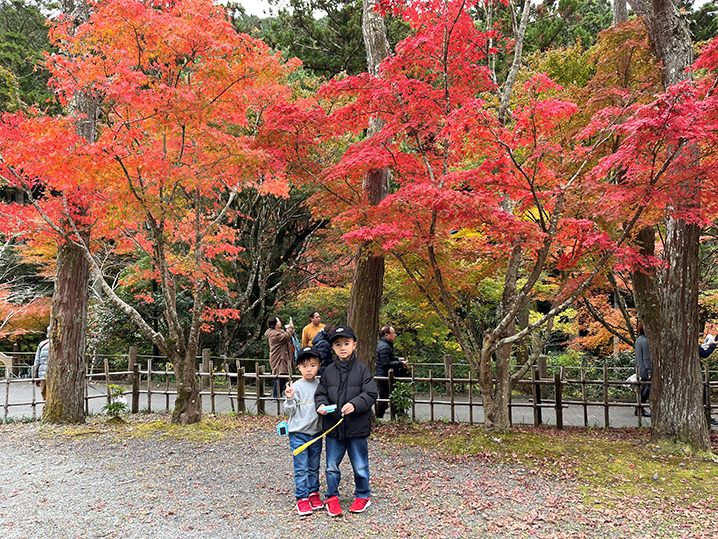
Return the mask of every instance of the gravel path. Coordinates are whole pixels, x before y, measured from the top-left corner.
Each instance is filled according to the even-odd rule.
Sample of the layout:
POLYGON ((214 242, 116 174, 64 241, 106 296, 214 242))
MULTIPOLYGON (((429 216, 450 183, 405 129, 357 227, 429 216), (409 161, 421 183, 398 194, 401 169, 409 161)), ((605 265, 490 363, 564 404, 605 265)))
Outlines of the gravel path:
POLYGON ((102 418, 93 418, 81 429, 48 428, 35 423, 0 426, 0 537, 5 539, 106 538, 312 538, 419 537, 423 538, 576 537, 643 537, 625 527, 631 523, 587 519, 578 495, 569 483, 548 481, 523 469, 485 463, 477 459, 448 459, 430 451, 406 448, 379 437, 370 438, 373 505, 361 516, 346 512, 352 498, 353 483, 349 463, 344 462, 340 499, 346 515, 332 520, 323 510, 303 519, 294 514, 292 464, 287 439, 276 436, 276 418, 247 417, 231 420, 231 429, 179 440, 161 436, 165 432, 141 430, 143 426, 157 421, 158 416, 140 416, 129 424, 111 429, 102 418))

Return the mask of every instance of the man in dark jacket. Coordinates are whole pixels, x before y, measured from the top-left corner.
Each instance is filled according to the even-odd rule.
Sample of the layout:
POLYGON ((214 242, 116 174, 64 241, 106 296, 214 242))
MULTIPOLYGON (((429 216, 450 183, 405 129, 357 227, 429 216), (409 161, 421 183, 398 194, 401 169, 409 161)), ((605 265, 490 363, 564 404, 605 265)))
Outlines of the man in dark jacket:
POLYGON ((343 514, 338 498, 341 475, 339 466, 345 454, 348 453, 354 473, 355 489, 355 500, 350 508, 351 512, 359 513, 365 511, 370 504, 368 448, 367 439, 371 432, 371 409, 377 398, 376 383, 367 366, 356 358, 356 339, 352 328, 348 326, 337 326, 331 335, 330 341, 337 359, 325 369, 314 397, 317 413, 322 417, 323 429, 326 433, 326 469, 327 489, 325 505, 330 516, 334 517, 343 514), (335 405, 336 411, 326 412, 325 407, 335 405))
POLYGON ((312 339, 312 345, 316 348, 320 355, 321 365, 318 375, 321 376, 326 368, 333 362, 332 354, 332 350, 330 342, 330 336, 336 325, 329 323, 312 339))
MULTIPOLYGON (((376 376, 381 377, 387 377, 391 368, 396 376, 402 376, 406 374, 406 361, 395 357, 393 345, 397 335, 393 327, 386 325, 380 330, 380 340, 377 345, 376 354, 376 376)), ((380 399, 388 399, 390 394, 390 389, 388 380, 377 380, 378 391, 380 399)), ((388 407, 388 402, 379 402, 377 406, 377 417, 383 418, 384 414, 388 407)))

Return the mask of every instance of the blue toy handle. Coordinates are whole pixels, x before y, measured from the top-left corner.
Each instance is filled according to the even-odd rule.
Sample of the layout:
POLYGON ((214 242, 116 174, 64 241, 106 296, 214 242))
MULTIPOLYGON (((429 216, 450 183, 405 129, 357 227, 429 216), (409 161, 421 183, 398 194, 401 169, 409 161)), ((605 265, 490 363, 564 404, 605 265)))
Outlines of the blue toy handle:
POLYGON ((278 424, 277 429, 277 434, 280 436, 288 436, 288 426, 286 421, 283 421, 278 424))

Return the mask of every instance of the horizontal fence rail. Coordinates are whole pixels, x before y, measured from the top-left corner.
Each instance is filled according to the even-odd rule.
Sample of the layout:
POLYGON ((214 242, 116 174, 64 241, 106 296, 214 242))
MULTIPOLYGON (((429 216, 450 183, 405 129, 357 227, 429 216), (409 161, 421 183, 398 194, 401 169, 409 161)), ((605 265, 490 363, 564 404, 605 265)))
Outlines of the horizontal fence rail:
MULTIPOLYGON (((531 409, 533 419, 522 424, 544 425, 543 411, 549 410, 554 414, 556 428, 564 428, 564 410, 570 406, 578 407, 583 412, 583 426, 590 427, 589 409, 597 407, 602 410, 604 425, 611 425, 611 411, 622 408, 636 410, 638 426, 642 426, 642 410, 647 405, 640 402, 640 387, 648 382, 626 382, 633 369, 622 368, 612 369, 605 365, 598 368, 549 368, 543 373, 534 365, 526 378, 517 382, 509 396, 509 418, 513 410, 531 409), (574 377, 566 377, 569 371, 574 377)), ((483 408, 479 383, 468 368, 446 362, 430 365, 442 373, 436 377, 433 369, 424 364, 410 365, 410 377, 395 377, 391 370, 388 377, 375 377, 389 383, 390 391, 399 383, 411 384, 412 404, 407 410, 397 410, 390 404, 391 419, 404 415, 413 419, 442 419, 456 422, 460 411, 463 421, 473 424, 482 422, 483 408), (440 407, 448 410, 448 415, 439 417, 435 410, 440 407)), ((201 398, 208 399, 210 413, 217 413, 216 400, 228 401, 230 412, 282 413, 283 396, 273 397, 272 388, 276 380, 297 377, 267 373, 268 361, 243 358, 224 359, 211 357, 208 350, 204 350, 197 375, 201 398)), ((110 385, 118 385, 131 400, 129 410, 133 413, 171 410, 177 393, 173 371, 166 367, 166 362, 156 362, 165 366, 161 369, 153 367, 153 358, 139 357, 132 349, 128 355, 128 370, 110 371, 109 358, 104 358, 101 371, 95 361, 87 366, 85 395, 85 410, 89 415, 95 401, 111 404, 110 385)), ((14 407, 30 407, 30 419, 37 419, 37 407, 43 403, 27 360, 14 367, 0 362, 0 374, 3 378, 3 422, 8 423, 10 410, 14 407), (11 389, 23 385, 20 400, 10 398, 11 389), (26 376, 17 375, 21 368, 27 370, 26 376)), ((718 390, 718 380, 712 380, 707 365, 703 373, 704 408, 707 419, 718 406, 712 403, 712 393, 718 390)), ((387 398, 376 402, 389 402, 387 398)))

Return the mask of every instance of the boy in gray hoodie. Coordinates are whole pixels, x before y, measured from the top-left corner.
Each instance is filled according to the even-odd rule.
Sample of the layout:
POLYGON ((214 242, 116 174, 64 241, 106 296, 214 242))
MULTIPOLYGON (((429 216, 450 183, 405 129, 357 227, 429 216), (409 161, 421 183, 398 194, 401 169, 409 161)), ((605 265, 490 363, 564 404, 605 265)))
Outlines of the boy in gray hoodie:
MULTIPOLYGON (((314 395, 319 382, 316 377, 321 364, 318 350, 311 345, 301 349, 295 361, 303 378, 294 383, 290 382, 285 389, 284 411, 289 417, 287 422, 290 445, 292 451, 321 434, 321 423, 314 404, 314 395)), ((302 516, 312 514, 313 510, 321 509, 323 505, 319 493, 319 473, 321 452, 323 444, 321 439, 293 457, 295 484, 295 492, 297 513, 302 516)))

